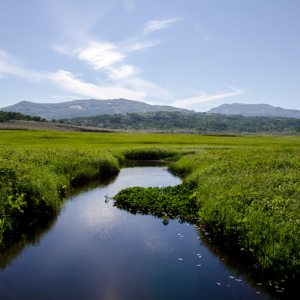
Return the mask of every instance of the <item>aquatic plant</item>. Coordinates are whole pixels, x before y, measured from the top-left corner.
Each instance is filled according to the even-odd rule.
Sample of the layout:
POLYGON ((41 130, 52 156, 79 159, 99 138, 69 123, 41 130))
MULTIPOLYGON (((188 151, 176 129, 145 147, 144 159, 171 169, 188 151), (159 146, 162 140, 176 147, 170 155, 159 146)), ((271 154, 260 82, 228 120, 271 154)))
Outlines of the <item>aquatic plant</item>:
POLYGON ((194 191, 194 184, 185 182, 175 186, 162 187, 164 188, 152 187, 147 188, 139 187, 132 187, 121 190, 118 194, 113 197, 116 206, 129 205, 132 209, 144 212, 145 211, 153 212, 155 214, 162 214, 166 217, 170 218, 191 219, 197 219, 197 213, 196 194, 194 191))

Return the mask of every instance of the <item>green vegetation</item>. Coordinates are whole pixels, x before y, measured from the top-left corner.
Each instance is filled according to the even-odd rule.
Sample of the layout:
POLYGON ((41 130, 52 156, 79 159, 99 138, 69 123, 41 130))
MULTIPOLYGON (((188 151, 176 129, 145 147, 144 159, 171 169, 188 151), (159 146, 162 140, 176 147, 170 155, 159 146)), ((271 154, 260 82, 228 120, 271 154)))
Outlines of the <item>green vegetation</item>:
POLYGON ((44 214, 48 214, 59 209, 61 203, 61 199, 69 188, 71 184, 75 184, 92 178, 100 174, 109 174, 119 171, 119 166, 117 160, 110 154, 104 151, 98 150, 94 150, 42 149, 16 149, 2 148, 0 151, 0 242, 3 240, 3 234, 7 231, 16 230, 24 224, 32 221, 44 214))
POLYGON ((243 148, 228 151, 220 150, 213 150, 186 156, 176 164, 172 165, 172 169, 178 172, 189 172, 187 180, 197 184, 197 202, 199 210, 199 217, 213 232, 227 238, 227 243, 238 245, 255 258, 262 268, 280 271, 283 275, 295 274, 299 271, 300 259, 300 240, 299 236, 300 228, 300 153, 299 148, 280 149, 268 148, 249 149, 243 148))
POLYGON ((118 207, 122 207, 125 205, 129 205, 136 211, 146 212, 151 211, 155 214, 163 215, 164 221, 168 222, 168 219, 180 218, 181 220, 188 219, 194 219, 198 218, 197 211, 196 195, 193 184, 189 183, 183 183, 172 188, 171 186, 162 188, 154 187, 145 188, 139 187, 127 188, 120 191, 114 198, 118 207))
POLYGON ((195 148, 207 146, 222 147, 276 147, 280 148, 300 146, 300 138, 297 136, 248 136, 238 135, 235 137, 229 137, 220 135, 208 136, 193 134, 154 134, 132 133, 107 133, 101 132, 97 133, 83 132, 63 132, 36 130, 20 131, 6 130, 0 132, 0 146, 10 147, 43 148, 58 148, 101 149, 137 147, 146 147, 159 148, 172 146, 182 149, 188 147, 195 149, 195 148))
POLYGON ((13 120, 19 120, 32 121, 43 122, 47 122, 47 120, 38 116, 34 116, 32 117, 29 115, 23 115, 22 113, 16 112, 11 112, 1 111, 0 109, 0 122, 3 122, 13 120))
POLYGON ((259 133, 263 132, 267 133, 278 132, 287 133, 285 132, 294 133, 300 131, 300 119, 273 117, 245 117, 241 115, 225 115, 217 114, 195 113, 191 114, 180 112, 156 112, 154 113, 135 113, 108 115, 109 114, 89 117, 80 117, 69 119, 64 119, 65 124, 81 126, 89 126, 114 129, 148 130, 153 129, 169 131, 184 130, 189 132, 204 133, 224 132, 225 133, 259 133))
POLYGON ((204 226, 211 232, 212 238, 223 240, 227 245, 242 248, 265 270, 277 270, 283 278, 297 274, 300 264, 300 203, 299 199, 300 185, 300 138, 295 136, 208 136, 192 134, 175 134, 73 133, 42 131, 0 131, 1 158, 0 171, 0 214, 2 232, 20 227, 23 221, 23 216, 28 216, 27 220, 58 209, 61 203, 61 198, 71 185, 101 174, 117 172, 120 164, 127 159, 156 159, 179 160, 170 166, 174 172, 184 174, 186 178, 184 183, 175 187, 155 188, 144 189, 134 188, 121 191, 117 197, 119 204, 127 203, 139 211, 157 211, 167 219, 175 217, 186 218, 199 217, 204 226))

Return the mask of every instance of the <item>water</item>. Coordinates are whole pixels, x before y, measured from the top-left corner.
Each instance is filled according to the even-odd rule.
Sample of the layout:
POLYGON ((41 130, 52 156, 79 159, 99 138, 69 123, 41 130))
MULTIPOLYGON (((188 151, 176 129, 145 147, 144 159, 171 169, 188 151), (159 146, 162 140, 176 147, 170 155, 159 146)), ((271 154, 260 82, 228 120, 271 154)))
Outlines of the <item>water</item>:
POLYGON ((113 196, 121 189, 132 186, 164 186, 180 184, 181 180, 167 171, 167 167, 149 167, 123 168, 118 176, 105 180, 95 181, 74 190, 66 202, 59 216, 36 227, 35 232, 30 234, 22 241, 12 246, 1 260, 2 272, 0 272, 0 299, 103 299, 107 300, 164 299, 272 299, 270 295, 256 286, 256 282, 247 279, 229 258, 219 253, 214 255, 208 239, 201 239, 199 231, 186 223, 181 224, 176 220, 171 220, 167 226, 162 225, 162 220, 154 216, 134 214, 114 207, 112 202, 105 203, 105 195, 113 196))

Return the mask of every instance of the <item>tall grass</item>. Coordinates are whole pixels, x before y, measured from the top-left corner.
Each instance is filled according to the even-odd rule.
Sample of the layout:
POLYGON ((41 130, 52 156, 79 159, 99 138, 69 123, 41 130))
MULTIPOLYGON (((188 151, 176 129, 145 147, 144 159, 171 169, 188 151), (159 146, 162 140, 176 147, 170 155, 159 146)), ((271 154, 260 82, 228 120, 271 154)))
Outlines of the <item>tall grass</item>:
POLYGON ((61 199, 69 188, 71 184, 75 184, 92 178, 100 174, 110 174, 119 171, 119 166, 116 158, 106 151, 93 150, 45 149, 14 149, 2 148, 0 151, 0 242, 2 241, 4 233, 9 230, 16 230, 25 219, 28 222, 41 215, 59 209, 61 203, 61 199))
POLYGON ((226 237, 232 245, 236 245, 253 255, 263 269, 270 269, 279 271, 285 276, 298 273, 300 263, 300 150, 295 148, 281 149, 268 148, 250 149, 243 149, 224 150, 214 151, 208 151, 186 156, 171 167, 174 171, 190 173, 187 180, 197 184, 197 202, 199 209, 199 215, 203 222, 213 231, 226 237))

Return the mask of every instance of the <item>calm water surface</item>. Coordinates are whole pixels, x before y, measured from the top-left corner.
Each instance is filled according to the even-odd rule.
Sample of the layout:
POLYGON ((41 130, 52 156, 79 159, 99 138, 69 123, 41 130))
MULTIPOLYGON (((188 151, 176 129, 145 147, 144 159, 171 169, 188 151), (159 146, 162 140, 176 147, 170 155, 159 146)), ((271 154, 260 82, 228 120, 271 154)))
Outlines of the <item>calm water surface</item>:
POLYGON ((7 256, 2 257, 2 272, 0 272, 0 299, 103 299, 107 300, 162 299, 271 299, 271 297, 253 283, 242 276, 237 269, 228 268, 229 263, 227 258, 213 254, 203 240, 199 239, 199 231, 186 223, 181 224, 176 220, 171 220, 167 226, 162 225, 163 220, 151 215, 135 215, 115 207, 112 202, 105 203, 105 195, 113 196, 121 189, 132 186, 164 186, 180 184, 181 180, 167 171, 167 167, 123 168, 119 175, 109 180, 94 181, 80 188, 76 188, 65 203, 65 207, 57 218, 49 223, 45 228, 39 228, 29 242, 20 243, 11 248, 7 256))

